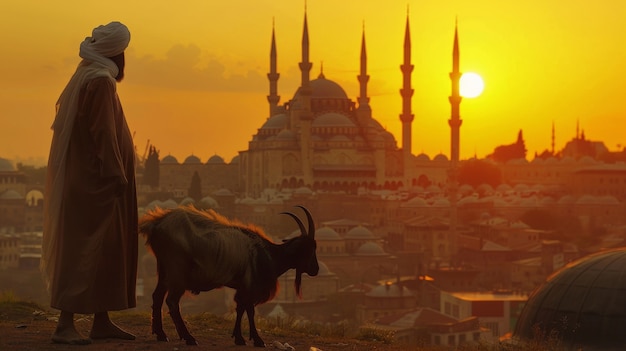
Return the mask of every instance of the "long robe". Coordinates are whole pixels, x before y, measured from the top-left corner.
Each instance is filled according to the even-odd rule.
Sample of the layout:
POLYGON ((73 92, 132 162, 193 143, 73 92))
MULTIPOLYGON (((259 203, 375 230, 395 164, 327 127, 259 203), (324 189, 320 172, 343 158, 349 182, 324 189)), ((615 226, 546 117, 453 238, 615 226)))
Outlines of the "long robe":
MULTIPOLYGON (((138 238, 138 219, 135 180, 135 151, 133 141, 116 91, 115 82, 108 77, 99 77, 87 82, 80 92, 78 108, 66 156, 64 185, 57 229, 58 237, 54 269, 50 278, 51 307, 76 313, 91 313, 126 309, 136 306, 135 288, 137 272, 138 238)), ((49 172, 48 178, 55 176, 49 172)))

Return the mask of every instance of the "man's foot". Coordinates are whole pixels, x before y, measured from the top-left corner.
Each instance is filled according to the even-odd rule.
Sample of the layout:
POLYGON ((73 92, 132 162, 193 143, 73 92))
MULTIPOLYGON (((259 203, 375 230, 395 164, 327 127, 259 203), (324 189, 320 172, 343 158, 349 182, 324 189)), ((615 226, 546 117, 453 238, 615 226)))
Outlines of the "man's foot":
POLYGON ((131 340, 135 340, 135 335, 132 334, 122 329, 109 320, 98 323, 94 320, 93 328, 90 334, 90 339, 114 339, 131 340))
POLYGON ((87 345, 92 343, 91 339, 85 337, 81 334, 73 327, 69 327, 67 328, 57 328, 52 336, 52 341, 55 343, 62 344, 83 345, 87 345))

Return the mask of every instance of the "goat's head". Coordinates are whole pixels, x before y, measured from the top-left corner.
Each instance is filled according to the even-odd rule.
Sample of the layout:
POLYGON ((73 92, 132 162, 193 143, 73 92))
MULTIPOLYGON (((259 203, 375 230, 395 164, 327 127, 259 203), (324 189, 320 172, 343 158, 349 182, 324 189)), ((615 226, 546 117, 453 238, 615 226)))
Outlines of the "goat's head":
POLYGON ((290 240, 297 241, 297 260, 295 263, 296 274, 295 283, 296 294, 300 295, 301 280, 301 276, 304 272, 310 276, 316 276, 319 271, 319 267, 316 255, 315 226, 314 222, 310 213, 304 206, 296 205, 304 211, 307 217, 308 225, 308 232, 299 217, 289 212, 282 212, 282 213, 290 216, 295 220, 299 227, 301 232, 301 235, 290 240))

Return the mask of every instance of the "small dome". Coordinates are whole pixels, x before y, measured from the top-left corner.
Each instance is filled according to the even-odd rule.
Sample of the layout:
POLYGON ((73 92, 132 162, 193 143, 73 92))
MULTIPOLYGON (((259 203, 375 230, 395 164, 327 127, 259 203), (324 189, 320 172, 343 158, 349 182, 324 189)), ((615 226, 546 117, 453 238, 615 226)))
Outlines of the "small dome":
POLYGON ((355 255, 360 256, 387 256, 388 254, 384 251, 382 247, 376 243, 372 242, 366 242, 359 247, 355 253, 355 255))
POLYGON ((183 164, 200 164, 202 163, 200 159, 196 156, 192 154, 193 155, 188 156, 184 161, 183 164))
POLYGON ((23 199, 25 198, 16 191, 12 189, 9 189, 1 193, 0 194, 0 199, 5 200, 10 200, 23 199))
POLYGON ((213 198, 209 196, 206 196, 200 200, 200 203, 203 207, 210 208, 214 209, 219 207, 218 204, 218 202, 213 198))
POLYGON ((403 207, 427 207, 428 205, 424 199, 419 197, 415 197, 405 202, 402 206, 403 207))
POLYGON ((288 141, 293 140, 295 139, 295 135, 292 131, 287 129, 282 129, 276 136, 276 140, 284 140, 288 141))
POLYGON ((216 154, 212 156, 208 159, 207 164, 225 164, 225 163, 224 159, 220 156, 216 154))
POLYGON ((368 229, 362 226, 358 226, 349 230, 346 234, 346 239, 372 240, 376 238, 375 237, 372 232, 368 229))
POLYGON ((313 193, 313 192, 310 188, 306 187, 298 187, 294 192, 294 194, 303 195, 312 195, 313 193))
POLYGON ((407 288, 396 284, 388 283, 386 284, 377 286, 367 293, 366 292, 366 296, 371 297, 377 298, 400 297, 412 298, 415 295, 407 288))
POLYGON ((421 153, 415 157, 416 161, 421 162, 425 162, 430 161, 430 157, 426 154, 425 153, 421 153))
POLYGON ((333 229, 329 227, 324 227, 317 229, 315 232, 315 239, 321 241, 333 241, 342 240, 342 239, 337 232, 333 229))
POLYGON ((438 162, 447 162, 449 161, 446 155, 445 155, 441 153, 437 155, 433 158, 433 161, 438 162))
POLYGON ((184 206, 194 204, 195 202, 195 200, 193 198, 189 197, 185 197, 184 199, 180 201, 180 205, 184 206))
POLYGON ((234 156, 231 160, 230 164, 238 164, 240 160, 240 156, 239 155, 235 155, 237 156, 234 156))
POLYGON ((213 195, 218 196, 234 196, 234 194, 229 190, 224 188, 220 188, 222 189, 219 189, 214 192, 213 191, 213 195))
POLYGON ((162 164, 178 164, 178 160, 173 156, 171 155, 167 155, 159 162, 162 164))
POLYGON ((178 207, 178 204, 173 199, 169 199, 164 202, 161 203, 161 208, 168 209, 172 209, 178 207))
POLYGON ((320 115, 316 117, 312 124, 312 127, 355 127, 354 122, 348 117, 339 113, 332 112, 326 113, 320 115))
POLYGON ((11 161, 8 160, 3 158, 0 158, 0 172, 11 172, 15 171, 15 169, 11 161))
POLYGON ((626 293, 626 247, 589 255, 567 265, 553 274, 531 294, 521 313, 513 336, 523 339, 532 339, 537 333, 537 328, 540 328, 541 335, 555 335, 560 338, 566 348, 590 350, 620 350, 626 343, 626 334, 623 327, 626 323, 626 293))
POLYGON ((288 120, 288 116, 285 114, 280 114, 274 115, 268 118, 261 128, 262 129, 282 129, 286 127, 287 125, 288 120))

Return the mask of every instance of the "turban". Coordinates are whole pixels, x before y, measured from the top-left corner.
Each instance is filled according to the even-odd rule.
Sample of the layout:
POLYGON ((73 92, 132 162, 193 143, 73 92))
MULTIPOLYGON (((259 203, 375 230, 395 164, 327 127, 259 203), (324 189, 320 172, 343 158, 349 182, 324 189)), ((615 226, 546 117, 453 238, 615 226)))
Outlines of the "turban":
POLYGON ((91 37, 87 37, 81 46, 84 46, 90 48, 98 54, 105 57, 112 57, 120 54, 124 52, 128 45, 130 40, 130 33, 127 27, 123 24, 119 22, 112 22, 106 25, 101 25, 93 29, 91 37))

